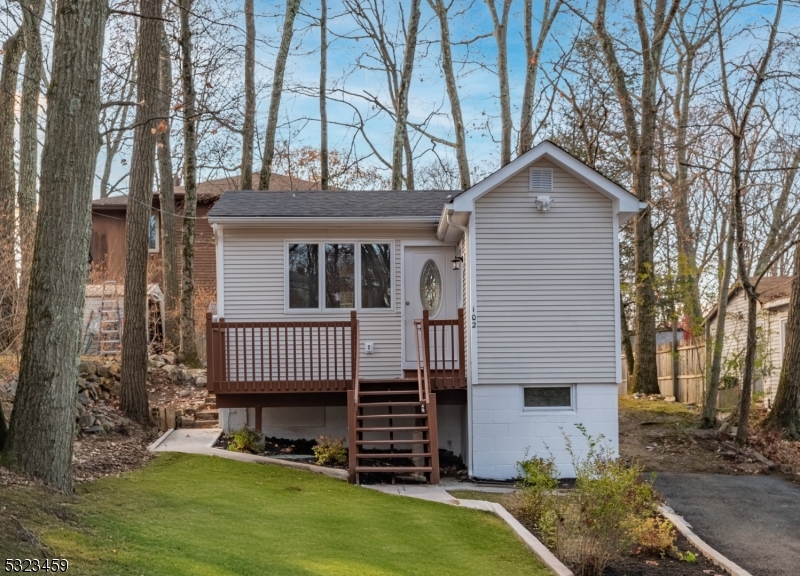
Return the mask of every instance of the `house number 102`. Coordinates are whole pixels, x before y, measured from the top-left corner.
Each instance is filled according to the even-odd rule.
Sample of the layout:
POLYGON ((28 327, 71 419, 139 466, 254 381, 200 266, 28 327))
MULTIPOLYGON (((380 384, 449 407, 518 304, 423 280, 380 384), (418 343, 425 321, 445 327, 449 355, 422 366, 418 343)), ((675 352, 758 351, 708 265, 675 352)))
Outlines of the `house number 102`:
POLYGON ((476 328, 477 326, 477 315, 475 311, 475 307, 472 307, 472 313, 471 318, 472 324, 472 328, 476 328))

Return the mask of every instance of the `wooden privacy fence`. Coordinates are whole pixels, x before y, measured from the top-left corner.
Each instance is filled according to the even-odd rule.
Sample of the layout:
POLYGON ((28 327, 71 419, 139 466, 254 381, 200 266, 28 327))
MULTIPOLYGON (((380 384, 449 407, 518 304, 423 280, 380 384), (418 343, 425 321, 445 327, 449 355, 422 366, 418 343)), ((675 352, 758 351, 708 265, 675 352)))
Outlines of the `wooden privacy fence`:
POLYGON ((325 392, 345 391, 352 388, 358 377, 359 328, 356 313, 351 311, 350 319, 343 321, 276 322, 227 322, 222 318, 215 320, 208 312, 206 332, 208 387, 210 393, 325 392))
MULTIPOLYGON (((657 346, 656 359, 660 393, 665 396, 674 396, 680 403, 703 405, 705 396, 706 341, 702 339, 681 341, 674 349, 672 342, 657 346)), ((739 388, 722 388, 718 393, 718 408, 729 409, 738 402, 739 388)), ((627 364, 623 356, 623 380, 626 390, 630 391, 629 385, 630 375, 627 370, 627 364)))

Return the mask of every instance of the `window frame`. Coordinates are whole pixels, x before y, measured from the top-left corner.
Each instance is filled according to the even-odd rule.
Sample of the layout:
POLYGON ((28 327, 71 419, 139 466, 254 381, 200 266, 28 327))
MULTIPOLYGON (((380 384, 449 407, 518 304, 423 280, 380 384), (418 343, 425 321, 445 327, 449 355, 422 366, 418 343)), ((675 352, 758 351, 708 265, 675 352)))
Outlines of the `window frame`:
POLYGON ((786 348, 786 341, 788 326, 788 316, 780 319, 780 364, 782 367, 785 356, 786 348))
POLYGON ((326 314, 341 315, 353 311, 383 314, 394 313, 396 309, 396 274, 395 265, 396 259, 395 242, 391 240, 381 239, 358 240, 334 238, 335 239, 313 239, 285 240, 283 268, 284 274, 284 314, 326 314), (325 303, 326 298, 325 285, 326 272, 325 263, 325 244, 353 244, 355 253, 354 284, 354 290, 355 308, 326 308, 325 303), (309 244, 318 246, 319 271, 318 286, 319 291, 318 306, 314 308, 290 308, 289 274, 289 245, 309 244), (361 246, 371 244, 388 244, 390 248, 390 306, 385 308, 362 308, 361 294, 362 290, 361 265, 361 246))
POLYGON ((522 412, 527 414, 536 413, 543 413, 564 412, 575 413, 577 410, 577 384, 557 384, 527 384, 520 386, 520 396, 522 412), (570 388, 570 406, 552 406, 530 407, 525 406, 525 388, 570 388))
POLYGON ((160 253, 160 214, 157 212, 151 212, 150 216, 148 220, 148 253, 153 254, 160 253), (150 224, 153 220, 155 217, 155 248, 150 248, 150 244, 149 240, 150 236, 150 224))

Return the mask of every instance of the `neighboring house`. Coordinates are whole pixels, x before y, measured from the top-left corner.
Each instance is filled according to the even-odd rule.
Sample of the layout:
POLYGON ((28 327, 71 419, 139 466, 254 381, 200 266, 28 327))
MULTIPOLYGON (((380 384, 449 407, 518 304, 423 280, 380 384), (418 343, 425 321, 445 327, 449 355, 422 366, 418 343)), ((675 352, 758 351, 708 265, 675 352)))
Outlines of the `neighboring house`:
MULTIPOLYGON (((97 276, 94 280, 109 279, 120 279, 124 276, 125 264, 125 222, 128 200, 127 195, 118 195, 92 201, 92 234, 90 252, 91 265, 97 276)), ((207 220, 207 214, 225 190, 238 188, 240 177, 233 177, 207 181, 197 184, 198 205, 195 232, 195 254, 194 271, 196 285, 213 288, 216 280, 216 269, 214 239, 212 230, 207 220)), ((161 260, 160 215, 161 208, 159 195, 156 191, 153 196, 152 212, 150 223, 150 261, 155 273, 149 280, 161 284, 160 264, 161 260)), ((318 184, 281 175, 272 175, 270 190, 319 190, 318 184)), ((180 181, 176 179, 175 195, 176 213, 181 214, 183 209, 184 187, 179 185, 180 181)), ((183 219, 179 216, 175 218, 176 246, 180 262, 183 219)), ((258 182, 258 174, 254 174, 254 182, 258 182)))
MULTIPOLYGON (((757 348, 753 392, 763 392, 770 406, 776 395, 786 340, 786 327, 793 277, 783 276, 763 277, 757 289, 758 293, 757 312, 757 348)), ((722 374, 741 381, 746 343, 747 309, 747 300, 741 284, 737 284, 729 291, 725 324, 722 374)), ((716 334, 716 320, 718 309, 716 305, 705 317, 712 334, 716 334)))
POLYGON ((438 480, 438 447, 462 456, 471 477, 504 480, 518 477, 517 462, 528 456, 555 456, 561 476, 574 475, 565 435, 579 452, 587 446, 575 424, 583 424, 593 437, 603 436, 615 449, 618 443, 617 387, 621 377, 618 231, 642 207, 634 196, 548 141, 542 143, 466 191, 345 191, 321 194, 282 192, 226 192, 207 215, 217 234, 217 316, 208 315, 207 347, 209 391, 215 394, 225 431, 250 426, 274 437, 307 438, 329 435, 347 438, 352 480, 367 472, 424 472, 433 483, 438 480))

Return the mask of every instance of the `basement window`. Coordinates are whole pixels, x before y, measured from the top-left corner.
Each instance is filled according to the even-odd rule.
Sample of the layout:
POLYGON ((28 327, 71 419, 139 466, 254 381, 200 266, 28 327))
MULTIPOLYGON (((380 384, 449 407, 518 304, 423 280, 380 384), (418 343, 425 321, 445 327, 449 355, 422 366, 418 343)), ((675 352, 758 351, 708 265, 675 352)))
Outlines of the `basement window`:
POLYGON ((573 409, 575 404, 574 400, 575 392, 575 385, 555 385, 553 386, 538 386, 524 387, 523 391, 524 409, 529 410, 564 409, 573 409))

